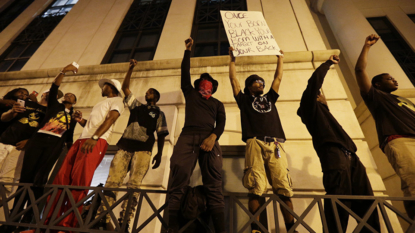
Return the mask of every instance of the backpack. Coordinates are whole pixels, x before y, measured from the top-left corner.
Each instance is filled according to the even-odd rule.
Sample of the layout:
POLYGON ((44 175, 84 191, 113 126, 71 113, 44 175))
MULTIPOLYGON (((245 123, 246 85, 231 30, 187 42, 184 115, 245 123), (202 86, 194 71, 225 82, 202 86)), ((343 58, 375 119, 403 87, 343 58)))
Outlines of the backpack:
POLYGON ((184 218, 190 220, 196 219, 201 213, 205 212, 207 208, 206 201, 205 190, 204 186, 199 185, 201 186, 192 187, 188 186, 185 188, 185 193, 181 203, 181 213, 184 218))

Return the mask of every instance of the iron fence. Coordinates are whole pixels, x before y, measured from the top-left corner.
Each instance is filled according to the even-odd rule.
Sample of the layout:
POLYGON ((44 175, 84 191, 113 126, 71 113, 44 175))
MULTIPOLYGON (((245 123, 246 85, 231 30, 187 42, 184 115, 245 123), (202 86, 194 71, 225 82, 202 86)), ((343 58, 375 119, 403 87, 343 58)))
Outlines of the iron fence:
MULTIPOLYGON (((63 231, 88 232, 125 232, 127 227, 126 215, 120 225, 113 210, 127 199, 127 207, 126 214, 130 211, 133 200, 133 192, 140 192, 137 208, 131 228, 131 233, 137 233, 148 227, 153 220, 159 221, 163 232, 169 226, 162 214, 169 204, 164 202, 159 208, 154 204, 149 195, 154 194, 167 195, 166 190, 152 190, 94 187, 67 186, 53 185, 45 185, 45 192, 39 199, 35 199, 31 184, 22 184, 0 183, 0 210, 4 215, 5 220, 1 220, 0 224, 28 227, 34 229, 36 233, 44 232, 48 233, 52 230, 63 231), (114 230, 102 231, 95 227, 108 213, 114 225, 114 230), (59 222, 72 213, 78 221, 77 227, 73 228, 58 226, 59 222), (125 193, 110 206, 105 197, 104 191, 120 191, 125 193), (86 190, 90 190, 87 196, 76 202, 70 191, 75 190, 86 190), (32 210, 33 216, 32 223, 19 223, 20 217, 32 210), (7 197, 4 185, 20 186, 17 192, 7 197), (58 216, 58 211, 66 199, 72 206, 62 215, 58 216), (145 201, 153 212, 142 217, 142 208, 145 201), (95 217, 94 211, 102 202, 107 209, 95 217), (27 195, 32 203, 19 212, 19 207, 24 205, 23 201, 27 195), (13 202, 16 196, 18 197, 17 206, 10 211, 8 202, 13 202), (83 206, 88 199, 90 203, 90 208, 79 211, 78 207, 83 206), (46 224, 42 216, 46 216, 52 211, 50 221, 46 224), (53 200, 57 200, 56 208, 52 209, 53 200), (42 207, 48 198, 49 203, 42 207), (63 193, 58 195, 59 191, 63 193)), ((372 232, 377 233, 367 222, 373 211, 379 211, 384 222, 388 232, 395 232, 391 222, 391 213, 401 218, 410 225, 405 232, 411 233, 415 232, 415 222, 391 204, 390 201, 415 201, 415 198, 392 197, 382 196, 356 196, 334 195, 294 195, 294 198, 311 200, 302 213, 291 210, 277 195, 269 194, 263 194, 266 200, 255 214, 251 213, 241 200, 247 198, 247 193, 224 193, 230 206, 226 210, 229 217, 229 233, 241 233, 249 229, 251 223, 256 223, 262 231, 268 233, 270 229, 256 218, 270 206, 274 214, 275 232, 280 233, 278 211, 278 204, 289 211, 296 220, 295 224, 287 233, 292 233, 301 225, 309 232, 313 233, 318 232, 328 233, 328 226, 324 211, 323 201, 327 199, 331 201, 339 233, 342 233, 339 216, 336 209, 343 208, 356 220, 357 224, 353 232, 359 232, 365 227, 372 232), (351 201, 364 200, 373 202, 365 215, 361 218, 343 203, 342 199, 351 201), (314 229, 304 220, 317 205, 321 224, 320 229, 314 229), (237 206, 250 219, 237 230, 234 225, 237 206)), ((195 221, 199 222, 204 228, 206 232, 213 232, 208 223, 199 218, 186 223, 179 232, 184 232, 195 221)))

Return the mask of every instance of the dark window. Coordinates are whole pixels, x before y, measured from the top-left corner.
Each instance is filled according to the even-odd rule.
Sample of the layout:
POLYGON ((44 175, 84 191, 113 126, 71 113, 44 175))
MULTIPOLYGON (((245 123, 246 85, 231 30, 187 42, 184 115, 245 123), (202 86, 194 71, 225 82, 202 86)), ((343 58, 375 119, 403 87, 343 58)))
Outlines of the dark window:
POLYGON ((154 56, 170 5, 171 0, 135 0, 132 4, 129 10, 103 60, 102 63, 114 63, 127 62, 131 59, 135 59, 138 61, 152 60, 154 56))
POLYGON ((74 6, 78 0, 57 0, 43 13, 35 18, 17 37, 10 46, 0 57, 0 72, 13 71, 19 71, 37 50, 43 42, 59 23, 70 9, 74 6))
POLYGON ((0 15, 0 32, 2 31, 22 13, 34 0, 15 0, 12 4, 2 11, 0 15))
POLYGON ((194 47, 192 51, 194 57, 225 55, 228 54, 229 43, 225 32, 220 14, 220 10, 247 11, 246 0, 197 0, 197 4, 195 14, 191 35, 194 40, 194 47))
POLYGON ((415 14, 411 14, 407 16, 410 18, 415 24, 415 14))
POLYGON ((378 17, 374 18, 368 18, 369 22, 383 41, 401 67, 414 85, 415 85, 415 53, 389 21, 386 17, 378 17))

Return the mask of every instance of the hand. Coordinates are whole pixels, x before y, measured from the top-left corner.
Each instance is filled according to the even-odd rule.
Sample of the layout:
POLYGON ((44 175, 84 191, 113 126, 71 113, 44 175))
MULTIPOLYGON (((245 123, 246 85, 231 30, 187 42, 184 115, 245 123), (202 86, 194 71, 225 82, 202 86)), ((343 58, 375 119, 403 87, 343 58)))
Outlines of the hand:
POLYGON ((235 62, 235 58, 233 53, 234 49, 233 47, 229 47, 229 53, 231 60, 231 62, 235 62))
POLYGON ((372 34, 368 36, 365 40, 365 45, 367 45, 371 46, 375 44, 380 38, 378 35, 372 34))
POLYGON ((65 73, 71 71, 72 71, 74 75, 75 74, 79 71, 78 70, 72 63, 68 65, 63 68, 61 72, 65 73))
POLYGON ((3 99, 2 102, 7 106, 12 106, 17 102, 15 100, 3 99))
POLYGON ((210 152, 213 148, 215 144, 217 136, 215 134, 211 134, 208 138, 204 139, 200 147, 202 149, 207 152, 210 152))
POLYGON ((36 103, 38 102, 37 97, 34 93, 32 93, 29 95, 29 99, 33 102, 37 102, 36 103))
POLYGON ((13 104, 12 111, 14 113, 21 113, 25 111, 26 110, 25 107, 21 106, 19 102, 18 104, 17 102, 13 104))
POLYGON ((284 53, 283 50, 280 50, 281 55, 275 55, 279 58, 283 58, 284 57, 284 53))
POLYGON ((161 162, 162 155, 161 153, 157 153, 154 157, 152 161, 153 166, 152 169, 154 169, 158 168, 161 162))
POLYGON ((138 62, 134 59, 130 59, 129 69, 133 69, 137 64, 138 62))
POLYGON ((193 40, 190 36, 189 38, 185 40, 185 42, 186 50, 187 50, 191 51, 191 47, 192 47, 194 41, 193 40))
POLYGON ((335 55, 331 55, 329 59, 331 61, 335 64, 337 64, 341 61, 340 60, 339 56, 335 55))
POLYGON ((85 154, 92 153, 93 149, 97 143, 98 142, 92 139, 87 139, 83 145, 82 144, 81 152, 85 154))
POLYGON ((77 109, 74 113, 73 111, 72 117, 75 121, 79 122, 82 121, 82 112, 78 110, 77 109))
POLYGON ((26 144, 28 141, 28 139, 21 141, 16 143, 16 148, 17 150, 21 150, 25 149, 26 144))

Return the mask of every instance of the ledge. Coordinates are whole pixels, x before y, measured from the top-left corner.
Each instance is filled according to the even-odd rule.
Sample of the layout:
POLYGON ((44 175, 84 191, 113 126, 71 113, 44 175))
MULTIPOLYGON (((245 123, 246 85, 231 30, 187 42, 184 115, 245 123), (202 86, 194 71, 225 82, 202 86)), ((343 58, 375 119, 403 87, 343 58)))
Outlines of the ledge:
MULTIPOLYGON (((334 54, 339 55, 341 50, 323 50, 319 51, 285 52, 284 63, 318 62, 322 62, 328 59, 329 56, 334 54)), ((32 70, 27 70, 11 72, 4 72, 0 73, 0 81, 23 79, 33 79, 50 77, 54 77, 58 72, 59 74, 61 68, 50 68, 52 69, 32 70)), ((128 68, 128 62, 123 63, 109 64, 100 65, 82 66, 81 67, 77 75, 91 75, 113 73, 125 73, 128 68)), ((134 71, 162 70, 171 69, 180 69, 182 59, 168 59, 164 60, 156 60, 139 62, 134 71)), ((213 57, 203 57, 191 58, 191 68, 204 67, 227 66, 229 62, 229 56, 215 56, 213 57)), ((276 56, 249 56, 245 57, 237 57, 237 65, 262 64, 275 64, 277 60, 276 56)), ((72 74, 68 74, 70 77, 72 74)))

